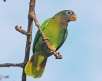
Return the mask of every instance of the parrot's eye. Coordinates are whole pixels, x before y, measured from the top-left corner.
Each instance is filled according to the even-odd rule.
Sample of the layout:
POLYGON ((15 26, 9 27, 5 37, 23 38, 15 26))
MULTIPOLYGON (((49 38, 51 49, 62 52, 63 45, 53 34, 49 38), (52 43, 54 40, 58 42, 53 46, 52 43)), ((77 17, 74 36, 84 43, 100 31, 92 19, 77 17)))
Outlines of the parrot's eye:
POLYGON ((72 14, 72 12, 70 11, 65 12, 68 14, 72 14))
POLYGON ((70 12, 67 13, 70 14, 70 12))

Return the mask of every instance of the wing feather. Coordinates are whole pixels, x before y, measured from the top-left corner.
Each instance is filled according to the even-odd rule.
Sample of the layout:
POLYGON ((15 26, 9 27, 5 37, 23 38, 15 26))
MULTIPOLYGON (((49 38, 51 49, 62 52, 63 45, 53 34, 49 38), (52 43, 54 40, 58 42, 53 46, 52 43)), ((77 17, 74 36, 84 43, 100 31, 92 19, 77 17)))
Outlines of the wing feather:
POLYGON ((66 29, 63 35, 63 37, 62 41, 56 49, 57 50, 62 46, 66 39, 68 35, 68 30, 66 29))
MULTIPOLYGON (((34 39, 33 46, 33 54, 35 50, 35 46, 38 40, 41 35, 38 30, 37 32, 34 39)), ((48 18, 48 20, 47 18, 41 26, 41 29, 44 30, 47 26, 51 19, 52 18, 48 18)))

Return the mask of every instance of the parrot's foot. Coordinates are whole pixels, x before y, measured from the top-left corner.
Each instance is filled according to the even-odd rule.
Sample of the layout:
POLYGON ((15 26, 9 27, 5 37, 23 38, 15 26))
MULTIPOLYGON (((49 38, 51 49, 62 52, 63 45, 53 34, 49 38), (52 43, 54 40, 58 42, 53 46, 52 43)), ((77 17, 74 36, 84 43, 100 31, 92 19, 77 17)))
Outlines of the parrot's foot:
POLYGON ((56 52, 56 47, 55 49, 52 45, 51 48, 50 54, 51 53, 52 54, 53 53, 57 60, 58 59, 62 59, 62 55, 61 57, 60 52, 56 52))
POLYGON ((61 57, 60 52, 57 52, 56 55, 54 54, 57 60, 58 59, 62 59, 62 55, 61 57))
POLYGON ((55 54, 53 55, 57 58, 55 59, 62 59, 62 57, 59 52, 57 54, 56 49, 56 48, 49 43, 49 38, 44 37, 43 39, 42 37, 43 43, 45 43, 48 48, 49 49, 51 54, 55 54))

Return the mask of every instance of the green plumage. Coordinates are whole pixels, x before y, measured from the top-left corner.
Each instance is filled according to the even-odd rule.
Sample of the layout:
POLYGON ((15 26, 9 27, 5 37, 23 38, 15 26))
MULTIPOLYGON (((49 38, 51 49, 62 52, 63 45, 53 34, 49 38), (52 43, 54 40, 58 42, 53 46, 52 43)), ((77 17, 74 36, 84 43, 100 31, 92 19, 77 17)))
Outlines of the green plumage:
MULTIPOLYGON (((62 46, 66 39, 68 35, 68 29, 67 31, 68 22, 71 21, 76 20, 76 16, 73 11, 69 10, 65 10, 63 11, 62 11, 58 13, 54 16, 51 18, 49 18, 46 20, 44 22, 41 26, 41 28, 43 31, 46 37, 49 38, 49 41, 52 46, 57 50, 62 46)), ((33 60, 31 65, 32 65, 30 69, 32 69, 31 72, 29 73, 30 70, 27 69, 29 67, 27 66, 28 67, 25 70, 26 74, 27 74, 34 77, 34 78, 38 78, 41 77, 45 67, 47 58, 51 55, 53 55, 50 52, 50 51, 44 43, 43 43, 41 35, 39 32, 39 30, 36 34, 33 45, 33 57, 32 55, 33 60)))
MULTIPOLYGON (((60 24, 59 22, 51 18, 47 19, 41 26, 41 27, 46 37, 50 39, 49 41, 54 48, 58 49, 64 42, 68 34, 67 27, 67 25, 60 24)), ((46 45, 42 42, 42 38, 40 34, 38 33, 40 32, 37 32, 33 46, 33 52, 37 51, 41 51, 44 52, 44 56, 45 54, 47 58, 49 55, 51 55, 49 52, 49 51, 46 45)))

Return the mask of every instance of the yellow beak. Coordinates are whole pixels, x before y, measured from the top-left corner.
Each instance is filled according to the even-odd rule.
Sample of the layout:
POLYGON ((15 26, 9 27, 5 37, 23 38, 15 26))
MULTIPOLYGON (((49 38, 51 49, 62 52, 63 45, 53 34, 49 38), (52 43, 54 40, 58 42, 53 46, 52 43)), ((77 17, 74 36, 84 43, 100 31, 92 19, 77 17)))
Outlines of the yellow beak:
POLYGON ((76 21, 77 17, 74 13, 70 18, 70 21, 76 21))

